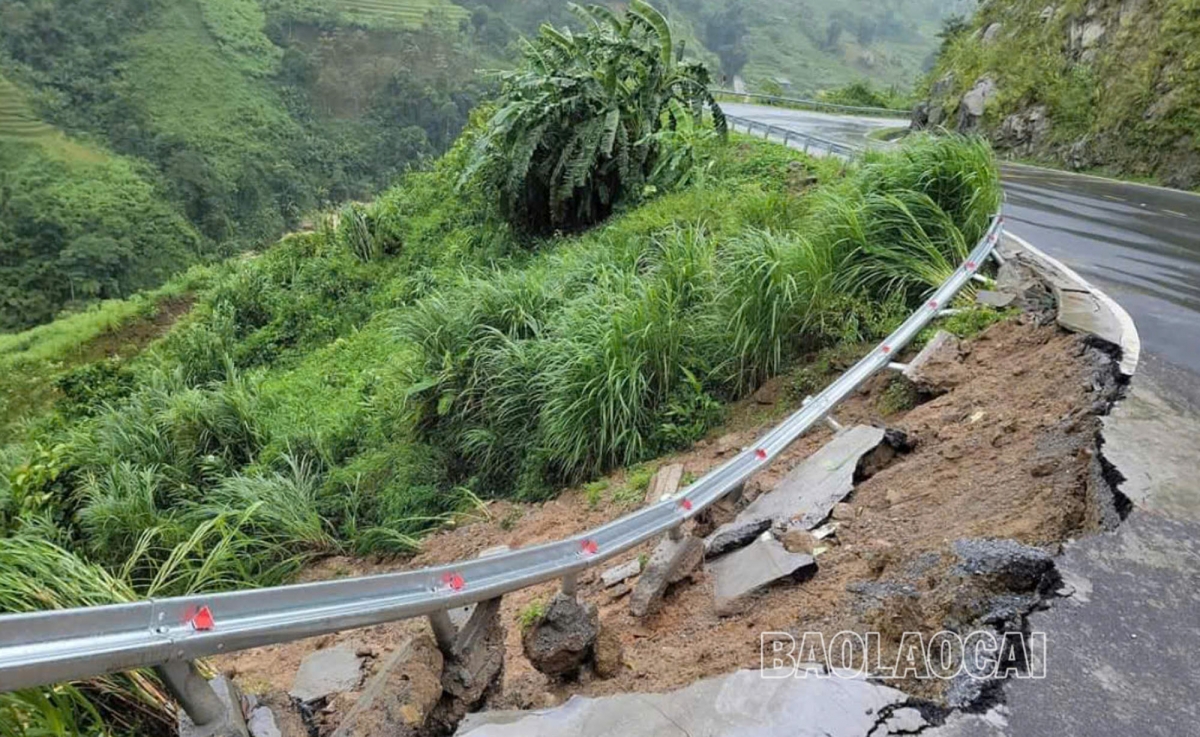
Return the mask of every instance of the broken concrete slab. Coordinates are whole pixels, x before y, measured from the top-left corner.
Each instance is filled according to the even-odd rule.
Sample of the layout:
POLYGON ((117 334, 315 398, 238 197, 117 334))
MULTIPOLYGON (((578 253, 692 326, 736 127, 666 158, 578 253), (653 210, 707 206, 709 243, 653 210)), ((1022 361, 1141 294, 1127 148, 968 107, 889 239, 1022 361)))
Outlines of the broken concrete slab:
POLYGON ((954 387, 947 381, 945 369, 961 362, 962 354, 959 340, 955 335, 940 329, 935 335, 907 365, 903 371, 903 376, 913 383, 921 393, 936 395, 943 394, 954 387))
POLYGON ((630 601, 630 612, 637 617, 645 616, 656 611, 669 586, 692 574, 703 560, 705 547, 703 542, 697 538, 687 535, 673 540, 668 534, 662 540, 651 555, 634 588, 630 601))
POLYGON ((289 690, 289 695, 302 702, 309 703, 340 693, 356 689, 361 679, 362 658, 358 657, 354 648, 347 645, 339 645, 313 652, 304 658, 289 690))
POLYGON ((550 603, 541 617, 531 626, 522 639, 524 653, 535 669, 551 677, 568 677, 577 673, 582 664, 592 655, 593 646, 599 633, 599 621, 598 610, 594 604, 579 601, 574 597, 560 592, 550 603))
POLYGON ((1011 293, 1000 291, 981 290, 976 293, 976 303, 982 305, 998 309, 1004 309, 1012 306, 1016 299, 1016 295, 1011 293))
POLYGON ((601 581, 606 588, 610 588, 618 585, 640 574, 641 570, 641 563, 637 558, 626 563, 608 569, 601 573, 601 581))
POLYGON ((739 735, 761 737, 863 737, 875 730, 892 710, 906 702, 907 696, 898 690, 859 679, 825 678, 794 678, 791 670, 745 670, 697 682, 681 690, 662 694, 621 694, 597 699, 576 696, 557 708, 528 712, 486 712, 469 715, 459 727, 458 737, 610 737, 660 737, 664 735, 739 735))
POLYGON ((1019 592, 1046 590, 1052 585, 1056 586, 1058 581, 1052 556, 1043 549, 1025 545, 1010 539, 961 539, 953 542, 953 550, 961 561, 957 570, 963 574, 993 578, 1008 591, 1019 592))
POLYGON ((257 696, 257 701, 250 713, 247 724, 251 737, 309 737, 308 729, 295 702, 284 692, 271 692, 257 696))
POLYGON ((859 425, 839 431, 831 441, 816 451, 788 473, 771 492, 761 495, 741 512, 733 524, 743 521, 770 519, 774 525, 781 527, 798 518, 796 526, 810 530, 820 525, 829 515, 835 504, 839 503, 852 491, 856 467, 862 456, 877 447, 885 436, 885 429, 859 425))
POLYGON ((410 737, 423 733, 426 724, 443 696, 442 678, 445 659, 436 642, 426 634, 411 638, 386 660, 378 672, 370 680, 347 715, 331 737, 378 737, 385 734, 400 737, 410 737))
POLYGON ((277 724, 273 713, 269 707, 260 706, 252 710, 247 721, 247 727, 251 737, 282 737, 282 733, 277 724))
POLYGON ((795 579, 816 571, 816 562, 812 555, 800 553, 790 553, 770 533, 765 533, 752 544, 715 561, 709 566, 714 578, 714 601, 716 613, 721 617, 736 613, 742 608, 745 598, 776 581, 787 578, 795 579))
POLYGON ((680 464, 669 464, 658 469, 648 485, 645 500, 646 505, 651 505, 660 502, 664 496, 672 496, 678 491, 684 472, 684 467, 680 464))
POLYGON ((713 558, 735 549, 743 547, 751 543, 761 534, 771 528, 773 521, 769 516, 749 519, 737 519, 721 526, 705 539, 705 554, 707 558, 713 558))
POLYGON ((180 737, 250 737, 242 709, 242 696, 237 686, 222 674, 209 680, 209 684, 225 708, 222 718, 203 725, 196 725, 183 709, 178 710, 177 732, 180 737))

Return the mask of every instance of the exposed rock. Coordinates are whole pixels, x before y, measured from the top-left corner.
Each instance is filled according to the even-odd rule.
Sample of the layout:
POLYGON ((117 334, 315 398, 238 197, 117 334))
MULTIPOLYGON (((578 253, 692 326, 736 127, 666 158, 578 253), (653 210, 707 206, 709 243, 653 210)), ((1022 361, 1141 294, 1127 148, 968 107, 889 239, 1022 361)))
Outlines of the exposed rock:
POLYGON ((369 681, 345 718, 334 732, 332 737, 378 737, 382 735, 405 737, 422 734, 443 695, 442 678, 445 659, 436 642, 426 634, 411 638, 386 660, 380 669, 369 681))
POLYGON ((1055 309, 1056 302, 1051 293, 1030 267, 1013 258, 1006 258, 998 270, 996 286, 999 291, 1015 295, 1013 306, 1026 313, 1042 313, 1055 309))
POLYGON ((680 690, 668 693, 622 694, 601 698, 574 697, 557 709, 528 712, 487 712, 469 715, 456 733, 462 737, 610 737, 660 737, 664 735, 755 735, 761 737, 861 737, 872 733, 883 715, 903 704, 909 697, 897 690, 856 678, 795 678, 790 670, 779 669, 766 671, 746 670, 700 681, 680 690))
POLYGON ((997 142, 1006 148, 1027 152, 1031 151, 1046 138, 1052 126, 1045 105, 1037 105, 1005 117, 996 135, 997 142))
POLYGON ((624 657, 623 646, 617 633, 611 629, 602 628, 594 644, 594 668, 596 676, 606 679, 618 675, 624 664, 624 657))
POLYGON ((768 533, 764 533, 752 544, 712 562, 711 568, 714 578, 714 604, 716 613, 721 617, 737 613, 745 605, 745 599, 762 588, 782 579, 796 580, 817 570, 815 559, 809 554, 790 553, 768 533))
POLYGON ((1041 12, 1039 15, 1040 20, 1044 23, 1053 19, 1056 13, 1056 7, 1053 5, 1047 5, 1041 12))
POLYGON ((250 712, 247 722, 247 729, 252 737, 283 737, 281 731, 278 726, 274 715, 271 709, 265 706, 258 706, 250 712))
POLYGON ((258 697, 258 702, 251 712, 248 727, 252 737, 266 737, 271 734, 280 737, 309 737, 308 728, 303 719, 295 702, 287 694, 280 692, 272 692, 258 697), (264 710, 269 713, 269 717, 257 713, 264 710), (261 735, 256 732, 256 728, 262 731, 261 735))
POLYGON ((962 357, 959 339, 948 331, 940 330, 909 363, 902 374, 917 387, 918 391, 930 395, 941 395, 954 388, 955 384, 953 377, 954 372, 945 370, 961 363, 962 357))
POLYGON ((970 131, 976 129, 980 120, 984 114, 987 102, 995 95, 997 88, 991 77, 986 76, 979 79, 972 88, 962 97, 959 107, 959 118, 956 126, 960 132, 970 131))
POLYGON ((634 588, 630 601, 630 611, 635 616, 640 617, 655 612, 669 586, 692 574, 704 558, 704 542, 689 535, 684 535, 677 539, 672 539, 669 535, 664 537, 650 557, 634 588))
POLYGON ((705 539, 705 555, 710 558, 718 556, 737 548, 743 547, 753 541, 762 533, 771 528, 773 521, 770 517, 760 517, 745 519, 737 519, 720 527, 705 539))
POLYGON ((593 645, 599 632, 599 617, 595 605, 578 601, 575 597, 560 593, 548 605, 542 617, 530 627, 523 638, 524 653, 536 670, 552 677, 567 677, 575 674, 583 663, 591 656, 593 645))
POLYGON ((361 669, 362 659, 357 656, 354 648, 344 645, 314 651, 304 658, 289 690, 290 695, 301 702, 310 703, 326 698, 334 694, 355 690, 361 679, 361 669))
POLYGON ((739 436, 733 432, 720 437, 716 441, 714 450, 717 455, 723 455, 735 450, 740 449, 740 443, 739 436))
POLYGON ((831 515, 832 519, 839 521, 848 521, 853 520, 856 516, 855 508, 851 504, 843 503, 839 503, 834 505, 831 515))
POLYGON ((997 40, 1003 28, 1003 24, 999 22, 993 22, 987 26, 982 37, 982 43, 985 45, 991 45, 997 40))
POLYGON ((641 563, 637 558, 622 564, 608 569, 601 573, 601 580, 605 587, 614 587, 638 575, 641 571, 641 563))
POLYGON ((777 403, 781 395, 782 383, 777 381, 773 381, 765 384, 760 387, 751 395, 751 399, 758 404, 767 405, 773 405, 777 403))
POLYGON ((680 464, 669 464, 658 469, 654 476, 648 484, 645 499, 647 505, 658 503, 665 496, 672 496, 678 491, 684 472, 684 467, 680 464))
POLYGON ((210 686, 225 707, 224 714, 222 718, 204 725, 195 725, 184 710, 180 709, 178 713, 177 732, 180 737, 250 737, 242 709, 242 696, 236 685, 223 675, 218 675, 209 681, 210 686))
POLYGON ((1025 545, 1009 539, 961 539, 954 542, 953 547, 955 553, 960 559, 959 572, 968 575, 987 576, 1008 590, 1018 592, 1037 591, 1057 582, 1053 559, 1050 554, 1041 549, 1025 545))

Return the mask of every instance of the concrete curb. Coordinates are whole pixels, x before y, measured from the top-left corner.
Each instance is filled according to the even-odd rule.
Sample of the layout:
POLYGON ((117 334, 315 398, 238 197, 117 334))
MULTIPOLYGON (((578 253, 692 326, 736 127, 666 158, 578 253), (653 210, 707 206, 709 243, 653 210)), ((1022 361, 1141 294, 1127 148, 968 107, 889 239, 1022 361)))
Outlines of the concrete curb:
POLYGON ((1140 358, 1140 338, 1134 322, 1128 313, 1114 300, 1064 264, 1018 236, 1005 232, 1000 243, 1001 257, 1015 257, 1038 271, 1053 287, 1058 307, 1058 323, 1071 331, 1088 333, 1119 347, 1121 351, 1119 368, 1124 377, 1132 377, 1136 372, 1140 358))

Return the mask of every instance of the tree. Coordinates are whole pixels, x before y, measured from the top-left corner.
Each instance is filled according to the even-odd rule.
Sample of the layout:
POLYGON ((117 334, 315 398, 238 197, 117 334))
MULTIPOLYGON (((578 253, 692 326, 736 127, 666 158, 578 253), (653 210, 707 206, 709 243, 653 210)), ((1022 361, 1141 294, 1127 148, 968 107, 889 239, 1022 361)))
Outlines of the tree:
POLYGON ((502 216, 526 232, 539 233, 582 228, 606 218, 621 199, 639 196, 649 176, 656 170, 670 139, 656 134, 676 128, 681 115, 698 122, 708 109, 720 134, 725 134, 725 118, 708 90, 709 74, 703 65, 682 61, 682 46, 676 48, 666 18, 643 0, 633 0, 623 16, 595 4, 586 9, 572 4, 571 9, 587 23, 587 29, 578 34, 544 25, 537 37, 525 44, 523 65, 516 71, 500 73, 501 91, 494 112, 477 142, 460 184, 477 180, 497 196, 502 216))

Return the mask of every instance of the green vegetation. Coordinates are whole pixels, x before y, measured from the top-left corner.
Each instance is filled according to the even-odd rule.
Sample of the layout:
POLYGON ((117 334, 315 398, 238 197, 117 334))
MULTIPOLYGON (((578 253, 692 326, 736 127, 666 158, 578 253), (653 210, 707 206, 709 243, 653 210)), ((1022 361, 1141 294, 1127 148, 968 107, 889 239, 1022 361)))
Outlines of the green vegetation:
MULTIPOLYGON (((1000 202, 991 150, 977 139, 916 137, 894 154, 872 154, 854 165, 817 161, 763 141, 718 135, 721 113, 699 117, 701 71, 679 61, 661 18, 636 3, 628 13, 575 32, 543 35, 543 49, 508 79, 533 81, 551 124, 581 132, 579 143, 548 151, 552 126, 517 126, 502 110, 529 101, 511 86, 479 113, 447 153, 425 170, 408 172, 371 204, 347 204, 260 253, 192 270, 131 301, 113 301, 0 341, 0 366, 13 386, 37 388, 32 401, 6 392, 0 456, 0 612, 269 585, 288 580, 308 561, 327 554, 410 554, 425 532, 479 511, 484 499, 539 499, 624 466, 627 473, 613 501, 641 499, 658 455, 689 445, 721 421, 724 404, 745 396, 806 354, 877 338, 891 328, 965 257, 1000 202), (517 193, 549 219, 553 201, 607 203, 575 214, 565 235, 516 218, 494 171, 530 173, 522 162, 540 161, 539 183, 517 193), (518 127, 527 150, 491 145, 518 127), (614 165, 633 177, 598 195, 614 165), (585 75, 603 68, 623 89, 585 75), (547 77, 574 81, 553 92, 542 85, 547 77), (554 174, 560 160, 569 161, 570 176, 554 174)), ((169 720, 153 677, 134 673, 0 699, 0 721, 13 735, 161 733, 169 720)), ((231 32, 218 38, 231 53, 266 59, 253 35, 231 32)), ((274 115, 233 88, 229 99, 250 114, 274 115)), ((219 144, 218 114, 191 132, 219 144)), ((244 8, 224 21, 255 25, 257 16, 244 8)), ((160 120, 184 123, 177 111, 159 110, 160 120)), ((242 91, 257 83, 248 66, 242 91)))
POLYGON ((948 30, 941 55, 923 87, 953 126, 962 95, 984 77, 993 79, 997 91, 988 102, 980 126, 1002 147, 1023 158, 1137 179, 1149 177, 1172 186, 1190 189, 1200 185, 1200 83, 1194 71, 1200 67, 1200 14, 1194 0, 1156 0, 1138 4, 1069 2, 1050 7, 1032 0, 1003 0, 984 4, 970 22, 948 30), (984 31, 992 26, 1000 38, 985 42, 984 31))

